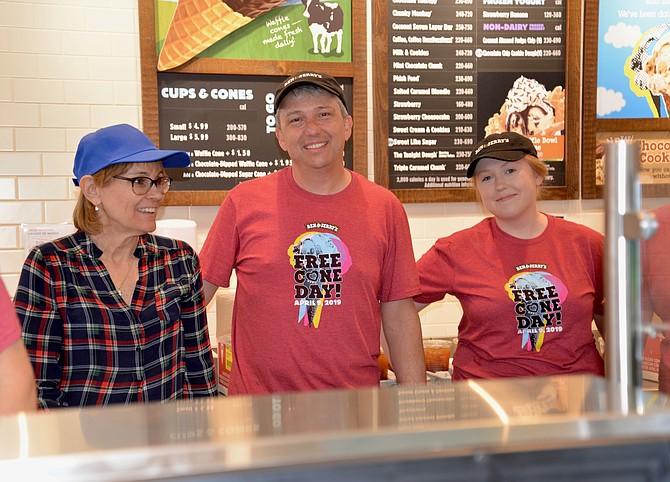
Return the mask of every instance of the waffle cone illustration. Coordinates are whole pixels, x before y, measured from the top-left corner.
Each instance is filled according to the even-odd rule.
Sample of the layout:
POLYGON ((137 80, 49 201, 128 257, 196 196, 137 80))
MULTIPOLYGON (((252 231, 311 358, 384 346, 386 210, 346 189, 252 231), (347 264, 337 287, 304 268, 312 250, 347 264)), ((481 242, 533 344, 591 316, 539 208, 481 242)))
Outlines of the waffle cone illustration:
POLYGON ((258 16, 282 4, 286 0, 229 0, 225 1, 217 0, 179 0, 177 7, 168 29, 158 60, 158 70, 162 71, 171 69, 181 65, 226 36, 248 23, 258 16))

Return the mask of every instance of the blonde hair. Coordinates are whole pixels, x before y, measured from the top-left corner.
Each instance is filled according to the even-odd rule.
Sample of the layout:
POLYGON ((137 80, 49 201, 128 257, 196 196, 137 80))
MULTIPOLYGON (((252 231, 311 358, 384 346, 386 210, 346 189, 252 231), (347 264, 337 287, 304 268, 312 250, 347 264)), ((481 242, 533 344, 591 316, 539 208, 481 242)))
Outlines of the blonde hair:
POLYGON ((535 173, 539 176, 543 178, 543 182, 549 172, 549 168, 547 164, 543 161, 536 157, 532 155, 528 154, 523 158, 531 167, 535 173))
MULTIPOLYGON (((73 212, 73 222, 76 228, 89 234, 94 235, 99 234, 102 230, 102 225, 95 210, 95 207, 86 197, 81 190, 76 205, 73 212)), ((123 174, 130 170, 132 163, 118 163, 106 167, 92 175, 94 181, 98 186, 103 186, 109 183, 115 176, 123 174)))

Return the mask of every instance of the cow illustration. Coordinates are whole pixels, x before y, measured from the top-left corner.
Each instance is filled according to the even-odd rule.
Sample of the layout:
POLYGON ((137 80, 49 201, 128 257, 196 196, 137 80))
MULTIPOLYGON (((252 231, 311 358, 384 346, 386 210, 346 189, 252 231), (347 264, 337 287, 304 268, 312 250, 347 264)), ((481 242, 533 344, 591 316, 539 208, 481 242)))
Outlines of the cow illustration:
POLYGON ((342 47, 343 25, 344 17, 342 9, 337 3, 331 2, 321 2, 317 0, 301 0, 305 7, 304 15, 308 20, 308 25, 311 32, 314 46, 314 53, 330 53, 331 45, 333 37, 337 36, 337 47, 336 51, 338 54, 342 52, 342 47))

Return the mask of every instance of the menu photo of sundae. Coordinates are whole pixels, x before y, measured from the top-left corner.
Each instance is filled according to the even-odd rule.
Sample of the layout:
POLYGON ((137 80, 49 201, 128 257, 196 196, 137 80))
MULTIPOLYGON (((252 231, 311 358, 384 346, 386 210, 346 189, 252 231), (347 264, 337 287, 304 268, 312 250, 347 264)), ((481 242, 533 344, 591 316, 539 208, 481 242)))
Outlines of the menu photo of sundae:
POLYGON ((549 90, 538 80, 527 74, 517 76, 509 89, 499 111, 490 116, 484 130, 486 135, 507 131, 517 132, 531 139, 537 149, 539 158, 545 161, 563 161, 564 157, 565 103, 565 89, 558 84, 549 90))

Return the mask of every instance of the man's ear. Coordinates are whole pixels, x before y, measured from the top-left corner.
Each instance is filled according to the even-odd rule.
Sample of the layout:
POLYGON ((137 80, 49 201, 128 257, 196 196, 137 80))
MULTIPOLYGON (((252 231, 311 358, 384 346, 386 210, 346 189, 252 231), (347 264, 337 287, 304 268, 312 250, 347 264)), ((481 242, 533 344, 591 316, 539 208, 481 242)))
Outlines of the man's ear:
POLYGON ((94 178, 90 175, 86 175, 82 177, 79 183, 81 192, 92 204, 96 206, 100 204, 100 186, 95 182, 94 178))
POLYGON ((351 115, 347 115, 349 116, 346 116, 344 121, 345 131, 345 141, 349 140, 352 134, 353 130, 353 119, 351 115))
POLYGON ((285 146, 284 138, 283 133, 280 129, 276 128, 275 130, 275 134, 280 148, 286 152, 288 152, 285 146))

